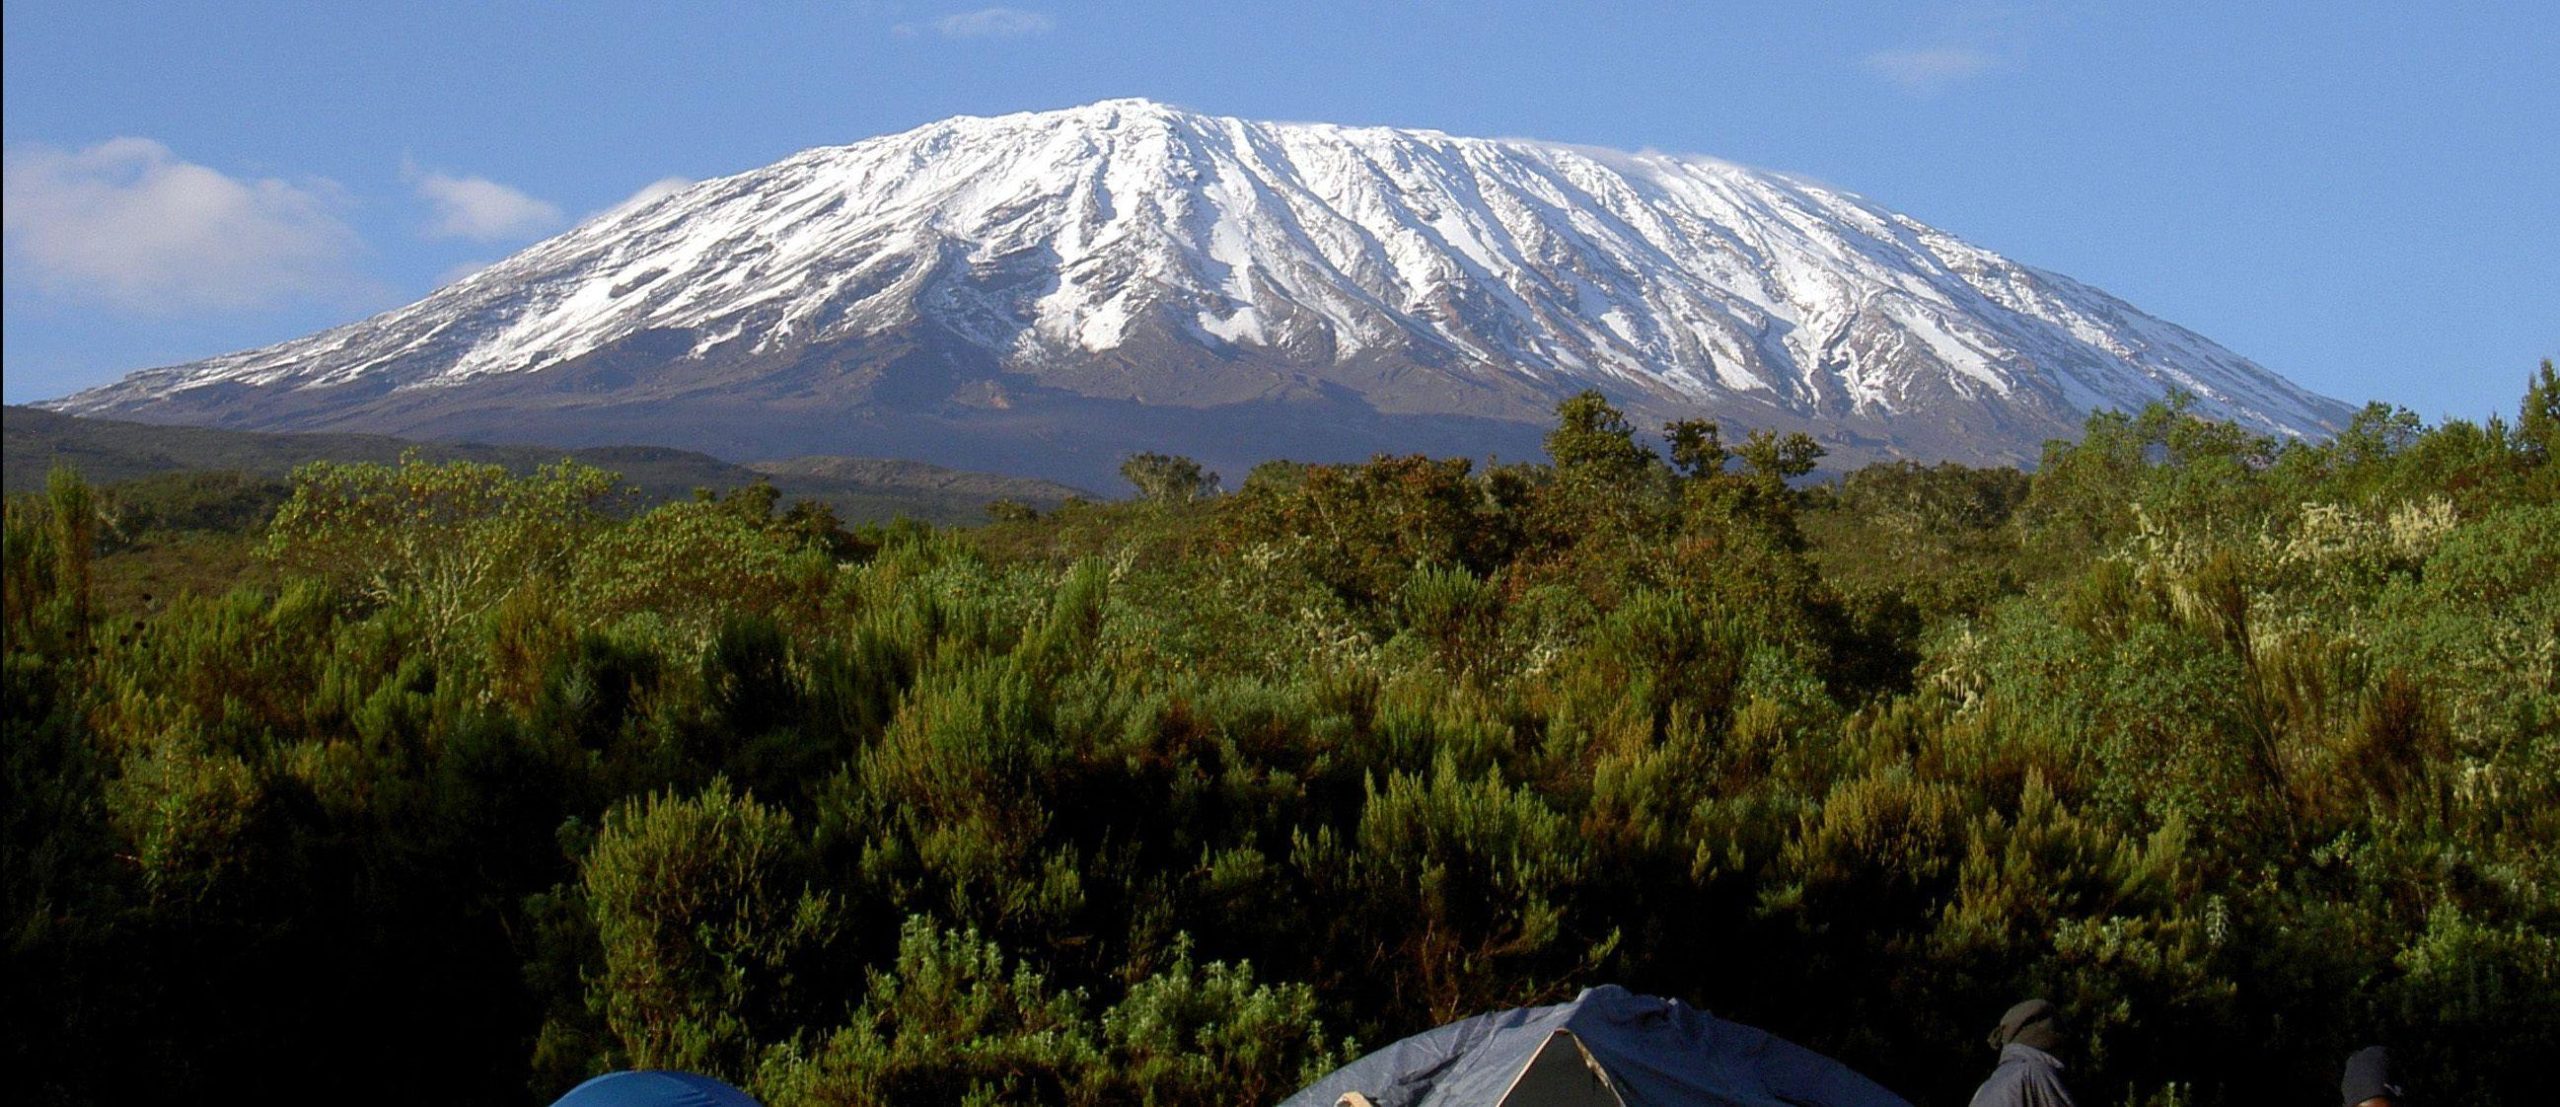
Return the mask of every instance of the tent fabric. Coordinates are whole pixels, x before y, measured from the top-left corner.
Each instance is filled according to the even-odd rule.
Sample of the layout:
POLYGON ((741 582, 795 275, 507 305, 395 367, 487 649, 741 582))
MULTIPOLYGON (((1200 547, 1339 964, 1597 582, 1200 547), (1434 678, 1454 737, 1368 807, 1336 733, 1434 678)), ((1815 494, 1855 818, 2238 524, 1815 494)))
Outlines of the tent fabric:
POLYGON ((1334 1107, 1345 1093, 1359 1092, 1379 1107, 1497 1107, 1517 1076, 1558 1030, 1568 1031, 1604 1072, 1627 1107, 1911 1107, 1905 1100, 1834 1060, 1749 1026, 1723 1020, 1674 1000, 1642 996, 1613 985, 1588 989, 1570 1003, 1477 1015, 1391 1044, 1331 1074, 1283 1101, 1280 1107, 1334 1107))
POLYGON ((1590 1053, 1569 1030, 1556 1030, 1517 1076, 1502 1099, 1502 1107, 1626 1107, 1590 1053))
POLYGON ((719 1080, 697 1074, 668 1070, 614 1072, 585 1081, 554 1102, 552 1107, 760 1107, 749 1095, 719 1080))

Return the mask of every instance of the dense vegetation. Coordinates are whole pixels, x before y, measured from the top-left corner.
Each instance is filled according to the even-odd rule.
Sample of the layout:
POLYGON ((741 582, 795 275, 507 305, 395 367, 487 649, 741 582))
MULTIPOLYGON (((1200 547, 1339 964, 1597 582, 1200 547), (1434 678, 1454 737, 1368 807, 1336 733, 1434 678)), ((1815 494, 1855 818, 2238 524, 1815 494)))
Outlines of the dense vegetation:
POLYGON ((2044 993, 2078 1016, 2077 1084, 2087 1103, 2321 1103, 2350 1047, 2390 1041, 2433 1102, 2530 1102, 2560 1028, 2560 388, 2544 364, 2515 423, 2432 425, 2377 405, 2329 444, 2275 443, 2165 406, 2097 417, 2033 473, 1889 464, 1811 485, 1812 442, 1675 424, 1659 453, 1594 395, 1563 405, 1545 466, 1390 457, 1355 466, 1264 465, 1229 492, 1179 458, 1139 458, 1140 501, 999 510, 982 528, 847 527, 758 486, 633 514, 609 510, 614 477, 572 464, 525 476, 460 463, 310 465, 279 500, 211 477, 95 491, 67 473, 6 509, 7 1060, 36 1100, 192 1099, 225 1088, 358 1089, 384 1099, 538 1100, 609 1067, 673 1065, 730 1077, 774 1103, 1268 1103, 1359 1050, 1476 1009, 1553 1000, 1604 980, 1680 997, 1836 1054, 1921 1102, 1959 1102, 1991 1061, 1980 1035, 2010 1000, 2044 993), (187 543, 231 543, 242 582, 172 593, 102 584, 187 543))

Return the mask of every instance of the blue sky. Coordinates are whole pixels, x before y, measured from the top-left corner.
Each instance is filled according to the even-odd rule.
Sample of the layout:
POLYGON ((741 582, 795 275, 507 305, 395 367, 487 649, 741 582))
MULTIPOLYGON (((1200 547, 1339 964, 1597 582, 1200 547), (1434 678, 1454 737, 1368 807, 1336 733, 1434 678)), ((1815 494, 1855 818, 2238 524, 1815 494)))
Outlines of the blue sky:
POLYGON ((2531 366, 2560 352, 2560 5, 2549 3, 1476 3, 1373 0, 1356 3, 780 3, 118 4, 9 0, 0 107, 8 159, 4 393, 11 403, 57 395, 140 369, 282 340, 395 305, 661 181, 715 176, 934 120, 1141 95, 1223 115, 1378 124, 1698 153, 1823 178, 2018 259, 2093 283, 2328 394, 2471 418, 2513 410, 2531 366))

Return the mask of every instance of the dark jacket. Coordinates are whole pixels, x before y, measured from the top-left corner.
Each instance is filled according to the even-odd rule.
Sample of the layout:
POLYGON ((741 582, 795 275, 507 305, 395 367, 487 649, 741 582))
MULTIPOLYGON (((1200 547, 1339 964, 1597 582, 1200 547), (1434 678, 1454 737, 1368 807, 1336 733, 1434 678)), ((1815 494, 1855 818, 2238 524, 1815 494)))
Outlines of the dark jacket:
POLYGON ((2061 1063, 2049 1053, 2025 1044, 2012 1042, 2002 1048, 1998 1066, 1972 1097, 1969 1107, 2075 1107, 2074 1102, 2064 1087, 2060 1075, 2061 1063))

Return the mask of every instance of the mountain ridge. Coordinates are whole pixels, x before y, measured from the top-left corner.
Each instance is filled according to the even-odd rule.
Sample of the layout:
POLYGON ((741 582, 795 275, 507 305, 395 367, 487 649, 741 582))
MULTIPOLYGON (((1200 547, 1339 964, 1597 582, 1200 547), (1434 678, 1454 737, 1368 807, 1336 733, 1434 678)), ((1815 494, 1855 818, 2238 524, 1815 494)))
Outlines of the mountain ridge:
POLYGON ((1249 122, 1128 99, 1053 111, 952 119, 843 146, 821 147, 596 218, 393 312, 276 346, 136 374, 47 405, 84 413, 277 429, 353 429, 577 442, 588 434, 672 443, 742 460, 849 451, 1098 481, 1124 452, 1175 447, 1233 467, 1269 456, 1354 457, 1379 450, 1525 455, 1557 397, 1596 387, 1640 415, 1813 431, 1846 460, 1902 456, 2017 463, 2100 407, 2134 408, 2173 389, 2196 395, 2200 410, 2267 433, 2320 435, 2349 412, 2204 339, 2070 278, 2016 263, 1840 189, 1714 159, 1379 127, 1249 122))

